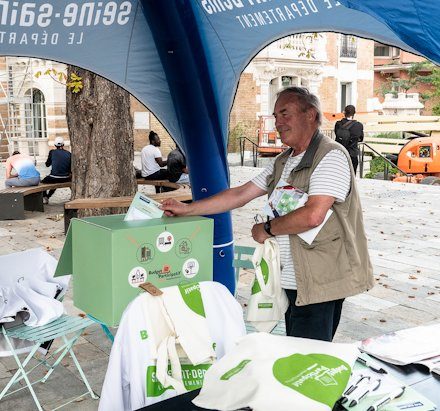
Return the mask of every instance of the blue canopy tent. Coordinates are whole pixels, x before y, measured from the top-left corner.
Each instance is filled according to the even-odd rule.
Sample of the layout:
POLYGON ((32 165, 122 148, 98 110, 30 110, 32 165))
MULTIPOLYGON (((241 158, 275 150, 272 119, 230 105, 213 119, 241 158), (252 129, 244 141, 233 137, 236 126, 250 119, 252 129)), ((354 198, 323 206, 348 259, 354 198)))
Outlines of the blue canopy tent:
MULTIPOLYGON (((200 199, 228 188, 227 145, 228 118, 241 72, 258 51, 275 40, 294 33, 329 31, 358 35, 422 54, 436 62, 440 62, 440 32, 427 17, 440 16, 440 2, 431 2, 390 0, 381 4, 378 0, 348 1, 340 0, 353 8, 344 7, 337 0, 136 0, 98 1, 42 0, 33 2, 0 2, 0 50, 3 55, 39 57, 76 65, 93 71, 121 85, 147 106, 158 118, 186 153, 191 175, 193 198, 200 199), (429 42, 424 34, 429 32, 429 42)), ((230 213, 214 216, 215 226, 214 278, 234 290, 232 229, 230 213)))

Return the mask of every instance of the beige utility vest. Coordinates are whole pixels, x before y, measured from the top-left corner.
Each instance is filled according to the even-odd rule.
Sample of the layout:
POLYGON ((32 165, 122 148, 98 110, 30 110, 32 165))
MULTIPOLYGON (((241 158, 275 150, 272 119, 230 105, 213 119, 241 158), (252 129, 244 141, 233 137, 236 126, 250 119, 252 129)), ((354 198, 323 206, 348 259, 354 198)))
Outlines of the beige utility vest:
MULTIPOLYGON (((372 267, 369 256, 363 222, 362 210, 350 157, 345 149, 339 144, 317 131, 298 166, 291 173, 286 182, 308 193, 311 175, 317 166, 327 153, 334 149, 340 149, 347 157, 351 172, 351 186, 346 200, 341 203, 335 202, 332 207, 333 212, 310 246, 295 234, 289 235, 297 286, 297 294, 296 305, 300 306, 315 303, 340 299, 360 293, 372 288, 374 283, 372 267)), ((288 157, 292 153, 292 149, 288 149, 275 159, 273 175, 268 176, 267 184, 269 197, 280 179, 288 157)))

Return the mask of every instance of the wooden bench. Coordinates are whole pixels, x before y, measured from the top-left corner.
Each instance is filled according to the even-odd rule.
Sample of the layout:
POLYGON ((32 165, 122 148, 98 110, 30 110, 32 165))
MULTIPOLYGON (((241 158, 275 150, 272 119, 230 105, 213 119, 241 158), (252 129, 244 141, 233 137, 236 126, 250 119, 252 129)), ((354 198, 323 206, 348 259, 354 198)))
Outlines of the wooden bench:
POLYGON ((64 183, 40 184, 36 186, 18 187, 11 187, 0 190, 0 220, 17 220, 25 218, 24 211, 44 211, 43 200, 43 192, 48 190, 62 188, 71 188, 71 182, 62 182, 64 183))
MULTIPOLYGON (((64 212, 65 234, 67 231, 71 219, 77 217, 79 209, 91 209, 114 208, 129 207, 133 199, 133 196, 125 196, 123 197, 99 198, 84 198, 72 200, 64 204, 64 212)), ((137 184, 156 185, 163 187, 173 188, 176 190, 154 194, 149 194, 148 196, 156 201, 160 201, 165 199, 172 198, 183 202, 192 200, 192 194, 190 186, 173 183, 163 180, 143 180, 143 182, 137 184)))

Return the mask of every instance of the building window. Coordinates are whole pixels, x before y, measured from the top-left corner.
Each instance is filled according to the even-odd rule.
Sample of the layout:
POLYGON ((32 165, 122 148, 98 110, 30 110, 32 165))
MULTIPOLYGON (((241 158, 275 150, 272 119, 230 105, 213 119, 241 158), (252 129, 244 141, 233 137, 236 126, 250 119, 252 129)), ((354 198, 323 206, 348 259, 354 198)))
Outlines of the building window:
POLYGON ((340 89, 341 109, 340 111, 343 112, 346 106, 352 104, 352 83, 341 83, 340 89))
POLYGON ((341 35, 340 57, 351 58, 356 58, 357 56, 357 40, 355 36, 349 35, 341 35))
POLYGON ((27 138, 47 138, 46 111, 44 94, 38 89, 31 89, 26 92, 26 96, 29 96, 29 102, 25 103, 25 110, 26 132, 27 138))
POLYGON ((400 49, 398 48, 380 44, 375 44, 374 49, 374 56, 377 57, 390 57, 395 58, 399 57, 400 53, 400 49))

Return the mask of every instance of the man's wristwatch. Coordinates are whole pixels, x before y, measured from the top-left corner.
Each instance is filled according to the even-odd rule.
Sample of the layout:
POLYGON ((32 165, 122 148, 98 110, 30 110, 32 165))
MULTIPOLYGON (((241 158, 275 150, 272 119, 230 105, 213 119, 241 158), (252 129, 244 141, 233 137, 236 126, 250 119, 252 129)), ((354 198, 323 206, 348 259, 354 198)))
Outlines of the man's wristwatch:
POLYGON ((271 220, 270 220, 264 223, 264 229, 268 235, 269 234, 270 236, 274 236, 271 231, 271 220))

